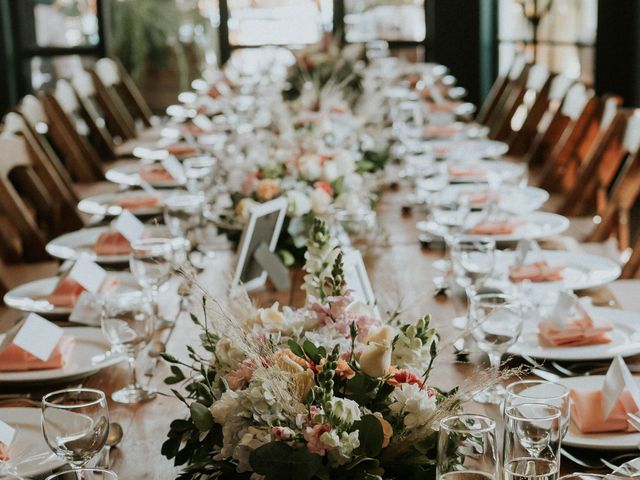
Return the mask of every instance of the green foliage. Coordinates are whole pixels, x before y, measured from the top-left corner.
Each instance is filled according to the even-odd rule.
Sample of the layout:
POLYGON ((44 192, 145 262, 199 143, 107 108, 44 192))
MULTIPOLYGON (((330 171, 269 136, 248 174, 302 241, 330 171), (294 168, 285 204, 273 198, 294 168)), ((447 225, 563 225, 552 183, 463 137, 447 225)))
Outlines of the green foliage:
POLYGON ((282 442, 271 442, 260 447, 252 452, 250 456, 250 463, 255 472, 266 476, 266 480, 311 480, 322 467, 322 457, 318 455, 310 453, 306 448, 294 448, 282 442))

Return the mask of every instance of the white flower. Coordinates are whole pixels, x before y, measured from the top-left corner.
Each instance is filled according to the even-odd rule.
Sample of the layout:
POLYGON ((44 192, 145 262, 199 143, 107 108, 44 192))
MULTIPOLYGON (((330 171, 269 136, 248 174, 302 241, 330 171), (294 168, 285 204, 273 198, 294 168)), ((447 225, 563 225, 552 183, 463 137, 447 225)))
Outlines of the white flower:
POLYGON ((403 423, 407 428, 412 429, 419 428, 427 425, 431 420, 436 409, 436 396, 430 397, 428 393, 427 389, 421 389, 418 385, 404 383, 400 388, 396 388, 390 397, 395 401, 388 406, 391 412, 397 415, 404 415, 403 423))
POLYGON ((236 215, 241 222, 247 222, 251 214, 251 210, 255 206, 259 204, 251 198, 243 198, 237 203, 235 210, 236 215))
POLYGON ((429 337, 424 340, 417 336, 417 331, 415 326, 412 325, 400 332, 394 346, 392 358, 395 365, 402 369, 408 369, 419 375, 423 375, 428 368, 431 362, 431 350, 433 342, 436 341, 436 333, 434 329, 429 337))
POLYGON ((349 174, 355 171, 356 164, 354 159, 352 155, 348 151, 342 150, 334 157, 334 161, 337 167, 339 177, 340 176, 344 176, 349 174))
POLYGON ((221 338, 217 343, 215 349, 215 355, 211 362, 217 361, 219 366, 223 367, 222 370, 228 369, 232 370, 237 368, 240 363, 245 360, 246 356, 243 350, 232 343, 234 342, 228 338, 221 338))
POLYGON ((273 393, 273 388, 279 387, 261 379, 257 379, 254 373, 254 377, 248 387, 239 393, 239 401, 242 407, 245 411, 249 412, 255 422, 265 425, 273 425, 286 420, 282 405, 278 402, 279 396, 273 393))
POLYGON ((299 169, 302 176, 311 181, 319 179, 322 174, 322 170, 321 159, 318 155, 314 154, 304 154, 299 159, 299 169))
POLYGON ((354 192, 346 192, 341 194, 336 198, 335 202, 336 206, 345 210, 349 212, 356 212, 364 205, 360 198, 358 194, 354 192))
POLYGON ((328 448, 327 454, 331 463, 334 465, 342 465, 350 461, 353 451, 360 446, 359 437, 359 432, 355 431, 350 433, 344 432, 340 434, 333 430, 332 431, 323 433, 320 437, 320 439, 328 448))
POLYGON ((270 441, 270 431, 265 429, 260 429, 253 427, 249 427, 244 435, 243 435, 234 451, 233 457, 238 461, 238 473, 252 471, 250 463, 250 456, 252 452, 270 441))
POLYGON ((331 406, 331 410, 330 410, 332 418, 346 428, 350 427, 355 421, 361 420, 361 412, 358 403, 352 400, 344 398, 333 398, 328 402, 331 406))
POLYGON ((322 180, 330 183, 336 180, 340 176, 339 172, 338 167, 335 161, 331 160, 328 160, 324 162, 322 169, 322 180))
POLYGON ((372 377, 383 377, 389 369, 391 365, 392 345, 396 332, 394 328, 388 325, 383 325, 371 330, 367 338, 367 343, 359 359, 360 366, 363 372, 372 377))
POLYGON ((267 308, 262 308, 258 309, 258 317, 262 326, 268 328, 272 328, 277 327, 283 324, 284 318, 282 314, 279 310, 279 302, 275 302, 271 307, 267 308))
POLYGON ((315 215, 321 215, 327 213, 332 200, 331 196, 322 189, 316 187, 310 194, 309 196, 311 204, 311 209, 315 215))
POLYGON ((215 422, 219 424, 224 425, 231 417, 239 407, 238 394, 234 391, 229 389, 222 394, 219 400, 213 403, 210 408, 211 413, 215 422))
POLYGON ((303 193, 299 191, 295 190, 291 190, 286 193, 288 203, 287 212, 289 216, 296 217, 300 217, 310 212, 311 208, 311 203, 308 197, 303 193))

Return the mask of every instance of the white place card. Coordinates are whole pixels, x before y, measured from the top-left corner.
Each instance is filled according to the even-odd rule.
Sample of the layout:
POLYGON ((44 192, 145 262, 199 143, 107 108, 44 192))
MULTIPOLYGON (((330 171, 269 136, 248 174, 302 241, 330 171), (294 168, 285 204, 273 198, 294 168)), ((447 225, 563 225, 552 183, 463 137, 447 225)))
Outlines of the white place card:
POLYGON ((527 239, 523 239, 518 242, 516 249, 516 265, 520 266, 524 265, 528 254, 531 249, 531 241, 527 239))
POLYGON ((8 448, 11 444, 14 438, 16 433, 15 429, 10 426, 4 422, 0 421, 0 443, 4 444, 8 448))
POLYGON ((123 210, 121 214, 113 221, 112 228, 122 234, 128 241, 132 243, 140 239, 143 235, 145 228, 144 224, 128 210, 123 210))
POLYGON ((162 165, 167 171, 176 181, 181 182, 185 180, 184 168, 180 162, 173 156, 168 156, 161 161, 162 165))
POLYGON ((559 292, 557 302, 548 318, 548 320, 562 328, 570 316, 577 299, 573 293, 564 291, 559 292))
POLYGON ((605 377, 603 388, 603 409, 604 419, 608 418, 623 391, 627 389, 637 406, 640 406, 640 391, 628 367, 621 356, 617 356, 613 361, 605 377))
POLYGON ((12 343, 43 361, 47 361, 58 343, 63 334, 63 329, 35 313, 31 313, 26 318, 12 340, 12 343))
POLYGON ((88 292, 83 292, 78 299, 69 317, 69 321, 82 324, 100 327, 101 321, 101 306, 97 296, 88 292))
POLYGON ((89 255, 82 254, 78 259, 69 273, 70 277, 77 282, 89 292, 94 293, 98 292, 107 276, 107 272, 105 270, 90 259, 89 255))

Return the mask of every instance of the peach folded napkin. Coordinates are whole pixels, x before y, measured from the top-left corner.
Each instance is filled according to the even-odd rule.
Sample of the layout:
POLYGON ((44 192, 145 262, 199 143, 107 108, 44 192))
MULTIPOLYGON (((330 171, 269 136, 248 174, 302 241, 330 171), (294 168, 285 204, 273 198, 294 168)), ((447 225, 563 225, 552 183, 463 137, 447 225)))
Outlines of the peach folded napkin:
POLYGON ((603 397, 603 392, 599 390, 591 391, 570 390, 570 397, 572 401, 571 410, 571 418, 581 433, 625 432, 633 432, 637 431, 627 422, 627 413, 634 413, 639 410, 628 390, 623 391, 613 408, 608 418, 604 418, 603 397))
POLYGON ((0 371, 7 372, 37 370, 60 369, 66 366, 70 358, 75 342, 74 337, 65 335, 60 340, 47 361, 43 361, 14 344, 10 345, 0 352, 0 371))
POLYGON ((8 452, 4 443, 0 442, 0 461, 5 461, 9 460, 8 452))
MULTIPOLYGON (((70 308, 74 307, 78 299, 86 290, 85 288, 72 278, 67 276, 62 278, 53 291, 48 295, 47 300, 49 303, 57 307, 66 307, 70 308)), ((114 288, 118 285, 117 279, 112 277, 107 277, 100 288, 100 292, 106 292, 114 288)))
POLYGON ((152 165, 146 166, 140 170, 139 174, 141 178, 149 182, 168 181, 174 181, 174 178, 162 165, 156 164, 152 165))
POLYGON ((544 261, 539 261, 528 264, 518 265, 513 265, 509 267, 509 277, 512 282, 521 282, 527 280, 535 282, 557 281, 562 280, 562 273, 565 269, 565 265, 551 265, 544 261))
POLYGON ((433 125, 425 127, 425 135, 428 137, 452 137, 457 133, 457 129, 455 125, 449 124, 444 125, 433 125))
POLYGON ((156 207, 160 205, 160 200, 157 196, 151 195, 121 195, 112 202, 113 204, 126 210, 133 211, 152 208, 156 207))
POLYGON ((551 321, 544 321, 539 323, 539 339, 541 344, 549 346, 561 347, 567 347, 593 345, 610 343, 611 339, 605 334, 613 329, 611 325, 604 323, 597 325, 587 313, 583 311, 579 318, 570 320, 561 326, 551 321))
POLYGON ((492 202, 498 202, 500 199, 500 193, 495 191, 486 191, 480 192, 466 193, 461 196, 463 200, 467 202, 471 206, 484 206, 492 202))
POLYGON ((487 170, 485 167, 477 165, 473 165, 469 166, 448 166, 448 176, 456 178, 478 177, 482 177, 487 174, 487 170))
POLYGON ((168 153, 175 156, 180 159, 181 158, 185 158, 191 156, 195 156, 201 153, 200 149, 198 147, 184 143, 179 143, 167 147, 166 149, 168 153))
POLYGON ((125 255, 131 253, 131 247, 130 243, 121 233, 114 231, 108 231, 101 234, 93 247, 94 252, 98 255, 104 256, 113 255, 125 255))
POLYGON ((515 229, 524 223, 522 220, 513 220, 505 219, 503 220, 485 220, 478 223, 471 229, 471 233, 477 235, 508 235, 513 233, 515 229))

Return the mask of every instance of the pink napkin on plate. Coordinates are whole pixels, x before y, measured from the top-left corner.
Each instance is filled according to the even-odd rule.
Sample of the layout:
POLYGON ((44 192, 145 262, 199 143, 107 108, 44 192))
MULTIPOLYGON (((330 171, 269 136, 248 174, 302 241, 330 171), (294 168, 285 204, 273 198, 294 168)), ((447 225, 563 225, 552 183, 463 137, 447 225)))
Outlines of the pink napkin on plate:
POLYGON ((481 206, 485 206, 491 202, 498 202, 500 199, 500 193, 495 191, 487 191, 468 193, 461 195, 461 200, 466 201, 468 205, 477 207, 481 206))
POLYGON ((596 324, 584 309, 579 309, 579 317, 568 321, 563 325, 559 325, 553 321, 547 320, 540 322, 538 326, 539 330, 539 338, 541 345, 559 347, 568 347, 603 344, 610 343, 611 339, 605 334, 614 329, 609 323, 602 323, 596 324))
POLYGON ((517 219, 505 219, 501 220, 485 220, 478 223, 471 229, 471 233, 477 235, 508 235, 513 233, 515 229, 522 225, 524 222, 517 219))
POLYGON ((131 244, 122 234, 116 231, 107 231, 100 235, 93 247, 93 251, 98 255, 108 256, 109 255, 125 255, 131 253, 131 244))
POLYGON ((488 170, 483 166, 479 165, 459 166, 452 165, 448 167, 448 174, 450 177, 461 178, 473 177, 473 178, 486 176, 488 170))
POLYGON ((519 265, 513 265, 509 266, 509 277, 512 282, 520 282, 527 280, 535 282, 557 281, 562 280, 562 273, 565 269, 565 265, 551 265, 547 262, 543 260, 527 264, 519 265))
POLYGON ((142 168, 139 173, 140 177, 148 182, 171 181, 175 180, 173 176, 161 165, 157 164, 153 165, 149 165, 142 168))
POLYGON ((57 369, 63 368, 67 365, 72 353, 75 342, 75 337, 64 335, 60 340, 47 361, 43 361, 14 344, 11 344, 0 352, 0 371, 5 372, 57 369))
POLYGON ((638 407, 635 403, 630 392, 626 390, 621 394, 608 417, 604 418, 604 412, 603 401, 604 395, 602 390, 570 390, 570 397, 572 401, 571 410, 571 418, 574 423, 581 433, 628 432, 632 432, 637 431, 627 422, 627 413, 634 413, 638 411, 638 407))
POLYGON ((132 211, 157 207, 161 203, 159 198, 154 195, 128 195, 124 194, 113 200, 112 204, 127 210, 132 211))

